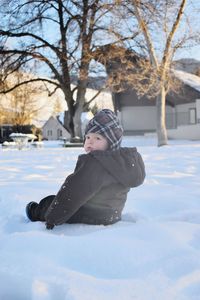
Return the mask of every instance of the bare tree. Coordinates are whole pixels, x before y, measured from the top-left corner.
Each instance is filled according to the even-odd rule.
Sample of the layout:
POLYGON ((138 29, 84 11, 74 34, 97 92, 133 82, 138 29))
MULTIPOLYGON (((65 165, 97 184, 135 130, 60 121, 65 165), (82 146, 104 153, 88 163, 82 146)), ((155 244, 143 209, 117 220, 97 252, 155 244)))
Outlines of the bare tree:
POLYGON ((150 98, 156 98, 157 118, 157 126, 158 146, 167 145, 167 134, 165 120, 166 93, 171 89, 177 91, 180 86, 174 77, 173 70, 173 59, 176 51, 186 47, 191 48, 198 36, 197 28, 192 28, 191 22, 194 17, 191 13, 188 17, 185 12, 186 0, 175 1, 173 0, 129 0, 127 1, 116 1, 116 6, 115 11, 118 17, 127 20, 127 30, 134 30, 138 27, 139 34, 134 35, 134 39, 121 39, 121 45, 107 45, 100 48, 99 51, 102 55, 97 55, 99 60, 105 65, 109 76, 109 83, 112 89, 118 91, 129 88, 134 87, 140 97, 145 94, 150 98), (183 31, 184 26, 188 29, 183 31))
MULTIPOLYGON (((8 96, 5 102, 3 103, 0 102, 3 119, 12 124, 21 126, 26 125, 31 125, 34 118, 36 118, 39 112, 42 108, 37 99, 39 87, 33 84, 28 84, 19 86, 11 91, 8 96)), ((13 84, 17 85, 17 82, 20 82, 24 80, 27 80, 30 75, 22 73, 16 72, 15 71, 15 75, 12 81, 16 81, 13 84)), ((8 89, 10 85, 7 80, 5 84, 8 89)))
POLYGON ((89 73, 91 70, 91 62, 93 58, 93 51, 98 40, 98 32, 104 32, 109 22, 102 22, 111 9, 112 5, 104 1, 96 0, 69 1, 54 0, 46 1, 42 0, 22 1, 6 1, 4 6, 1 6, 1 11, 2 21, 0 27, 1 46, 0 52, 3 56, 3 75, 6 77, 20 68, 35 67, 45 70, 44 66, 48 68, 52 74, 52 78, 48 78, 43 76, 36 78, 23 81, 9 89, 4 89, 3 92, 8 92, 20 85, 39 80, 50 83, 54 86, 53 92, 60 88, 63 91, 68 108, 69 115, 67 127, 72 136, 81 136, 80 116, 85 102, 85 95, 89 73), (76 89, 72 89, 71 82, 77 77, 76 89), (8 66, 5 71, 4 65, 8 66))
MULTIPOLYGON (((174 36, 179 26, 184 10, 186 4, 186 0, 181 0, 178 5, 176 12, 174 15, 174 20, 172 21, 172 25, 169 31, 165 30, 166 37, 163 50, 162 56, 160 62, 156 55, 155 48, 150 33, 149 28, 147 27, 144 15, 141 14, 141 1, 136 0, 132 0, 133 8, 134 6, 135 15, 141 28, 147 47, 149 55, 151 65, 157 75, 158 81, 157 81, 159 93, 157 97, 157 126, 158 142, 158 146, 167 145, 167 137, 165 117, 166 94, 168 86, 168 82, 170 66, 172 59, 172 55, 173 53, 172 48, 172 44, 174 36)), ((164 23, 165 27, 169 25, 169 23, 164 23)), ((167 7, 167 0, 166 2, 166 9, 167 7)))
MULTIPOLYGON (((120 83, 120 78, 124 78, 128 70, 127 82, 123 81, 125 86, 134 82, 134 86, 137 86, 138 93, 157 94, 157 120, 158 146, 167 144, 167 138, 165 124, 165 99, 169 86, 171 63, 175 51, 182 46, 185 41, 192 38, 190 32, 184 32, 183 36, 175 39, 175 35, 180 27, 186 3, 186 0, 150 0, 129 0, 125 1, 85 0, 78 1, 44 0, 20 1, 9 0, 0 9, 2 20, 0 27, 1 46, 0 51, 3 55, 1 81, 19 68, 36 67, 42 68, 46 66, 51 72, 52 78, 45 78, 40 76, 29 81, 41 80, 52 84, 53 90, 49 91, 49 95, 60 88, 63 92, 68 106, 69 114, 67 127, 72 136, 81 136, 80 116, 85 104, 85 94, 88 82, 88 76, 92 70, 93 58, 106 66, 108 72, 110 72, 109 63, 111 59, 121 60, 123 67, 119 72, 114 68, 108 82, 113 90, 121 88, 120 83), (136 49, 139 54, 144 56, 144 60, 137 60, 137 52, 131 63, 136 63, 139 71, 133 69, 130 65, 126 66, 126 51, 107 51, 105 45, 103 53, 100 46, 110 43, 121 47, 136 49), (71 83, 77 78, 76 88, 72 88, 71 83)), ((3 92, 10 91, 16 87, 9 89, 4 88, 3 92)), ((28 82, 23 80, 18 86, 28 82)))

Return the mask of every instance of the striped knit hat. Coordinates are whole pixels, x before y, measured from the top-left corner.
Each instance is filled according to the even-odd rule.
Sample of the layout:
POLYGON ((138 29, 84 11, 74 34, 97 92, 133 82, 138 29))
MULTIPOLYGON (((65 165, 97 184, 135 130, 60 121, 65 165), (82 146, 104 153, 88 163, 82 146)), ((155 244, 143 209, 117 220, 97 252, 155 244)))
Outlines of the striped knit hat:
POLYGON ((113 150, 119 149, 122 140, 123 130, 119 122, 115 113, 108 109, 104 109, 95 114, 95 115, 89 122, 87 126, 85 131, 85 135, 89 133, 96 133, 100 134, 105 137, 108 141, 110 145, 110 149, 113 150))

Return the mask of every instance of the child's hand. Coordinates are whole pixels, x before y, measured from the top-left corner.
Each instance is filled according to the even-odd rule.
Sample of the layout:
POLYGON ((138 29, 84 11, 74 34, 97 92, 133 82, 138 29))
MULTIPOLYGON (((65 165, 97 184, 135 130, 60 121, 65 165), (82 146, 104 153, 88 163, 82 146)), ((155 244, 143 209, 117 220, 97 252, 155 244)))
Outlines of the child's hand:
POLYGON ((54 228, 54 225, 47 223, 46 224, 46 229, 51 230, 54 228))

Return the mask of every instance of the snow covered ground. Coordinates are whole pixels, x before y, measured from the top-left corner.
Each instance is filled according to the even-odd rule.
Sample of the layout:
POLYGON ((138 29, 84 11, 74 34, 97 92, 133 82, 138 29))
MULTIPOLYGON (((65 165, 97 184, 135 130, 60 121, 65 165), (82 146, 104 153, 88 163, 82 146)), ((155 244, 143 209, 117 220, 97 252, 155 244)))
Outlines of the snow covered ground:
POLYGON ((151 137, 142 138, 136 137, 124 138, 123 146, 137 146, 145 161, 147 176, 144 184, 132 190, 129 194, 122 221, 114 225, 108 226, 92 226, 80 224, 57 226, 53 231, 47 231, 43 223, 39 222, 32 223, 27 220, 24 209, 28 201, 38 201, 46 195, 56 193, 65 177, 73 171, 78 155, 83 152, 81 148, 62 148, 60 144, 47 142, 43 148, 22 150, 6 149, 0 149, 0 184, 1 188, 0 199, 0 299, 7 300, 137 300, 200 300, 200 142, 170 141, 167 147, 156 148, 156 141, 151 137))

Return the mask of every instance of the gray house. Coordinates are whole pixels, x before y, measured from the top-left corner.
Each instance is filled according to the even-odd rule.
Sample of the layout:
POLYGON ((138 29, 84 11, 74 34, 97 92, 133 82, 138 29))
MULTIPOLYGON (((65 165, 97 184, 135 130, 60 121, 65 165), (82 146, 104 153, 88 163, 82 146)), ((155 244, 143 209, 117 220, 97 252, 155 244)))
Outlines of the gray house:
POLYGON ((42 132, 43 138, 49 140, 53 140, 70 139, 70 135, 66 129, 64 128, 63 124, 59 121, 57 117, 51 116, 45 123, 42 128, 42 132))
MULTIPOLYGON (((173 138, 200 139, 200 77, 181 71, 174 71, 175 77, 183 83, 178 93, 170 92, 166 98, 166 124, 169 138, 173 138)), ((156 132, 156 99, 149 99, 145 96, 138 98, 136 91, 132 89, 123 92, 115 93, 113 95, 114 105, 122 124, 126 134, 141 134, 149 132, 156 132)))
MULTIPOLYGON (((115 110, 118 114, 126 134, 142 134, 156 131, 156 99, 150 99, 145 96, 139 98, 133 87, 129 85, 125 77, 141 67, 140 61, 145 63, 146 58, 139 55, 136 52, 111 44, 100 47, 100 52, 106 54, 97 60, 104 65, 110 82, 114 82, 112 89, 112 97, 115 110), (118 80, 118 74, 123 74, 123 79, 118 80)), ((200 139, 200 77, 183 71, 184 70, 174 70, 174 77, 181 83, 181 88, 176 92, 169 92, 166 97, 166 125, 169 139, 170 138, 200 139)))

